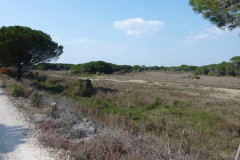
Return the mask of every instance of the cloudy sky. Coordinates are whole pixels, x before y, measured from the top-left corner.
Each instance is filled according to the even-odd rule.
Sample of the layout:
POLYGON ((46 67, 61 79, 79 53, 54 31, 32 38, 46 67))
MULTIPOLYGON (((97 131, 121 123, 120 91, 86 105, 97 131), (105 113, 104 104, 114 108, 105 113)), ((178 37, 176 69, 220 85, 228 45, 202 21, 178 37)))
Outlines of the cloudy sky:
POLYGON ((195 14, 188 4, 188 0, 33 0, 0 0, 0 26, 9 26, 16 25, 27 26, 44 32, 50 34, 53 40, 64 46, 64 52, 57 62, 66 63, 72 63, 76 64, 85 62, 101 60, 117 64, 140 65, 146 65, 151 66, 155 65, 174 66, 183 64, 194 65, 202 65, 215 63, 219 63, 223 61, 228 61, 231 57, 240 55, 240 41, 239 30, 229 31, 220 30, 199 15, 195 14))

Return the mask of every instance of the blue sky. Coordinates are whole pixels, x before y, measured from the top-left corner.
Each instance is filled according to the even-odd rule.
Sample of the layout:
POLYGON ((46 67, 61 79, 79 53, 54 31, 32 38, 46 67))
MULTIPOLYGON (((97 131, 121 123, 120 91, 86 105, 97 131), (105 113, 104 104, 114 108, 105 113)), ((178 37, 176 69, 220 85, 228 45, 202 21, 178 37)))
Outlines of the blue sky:
POLYGON ((51 35, 53 40, 64 46, 64 52, 57 62, 62 63, 72 63, 76 64, 85 62, 101 60, 117 64, 142 65, 152 66, 154 65, 175 66, 183 64, 194 65, 203 65, 228 61, 231 57, 240 55, 240 41, 239 30, 229 31, 224 31, 220 30, 199 15, 195 14, 188 4, 188 0, 103 0, 20 0, 0 0, 0 26, 9 26, 16 25, 27 26, 39 30, 51 35))

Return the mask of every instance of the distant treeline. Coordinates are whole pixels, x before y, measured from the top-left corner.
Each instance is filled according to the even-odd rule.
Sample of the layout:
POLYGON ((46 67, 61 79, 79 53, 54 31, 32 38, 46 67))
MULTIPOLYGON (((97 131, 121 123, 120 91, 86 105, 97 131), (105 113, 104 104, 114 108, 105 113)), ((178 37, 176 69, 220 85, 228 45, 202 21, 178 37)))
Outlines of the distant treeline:
POLYGON ((126 73, 134 71, 140 71, 138 72, 145 70, 160 70, 160 67, 156 66, 150 67, 136 65, 132 66, 128 65, 118 65, 110 63, 108 63, 101 61, 91 61, 93 62, 83 63, 85 64, 80 64, 73 66, 72 72, 75 73, 89 73, 94 74, 99 73, 110 74, 118 72, 116 73, 126 73))
POLYGON ((229 62, 223 62, 219 64, 214 64, 202 66, 198 67, 199 66, 193 66, 183 65, 176 67, 163 67, 163 71, 183 72, 193 72, 200 75, 205 75, 228 76, 240 76, 240 71, 236 64, 229 62))
POLYGON ((41 63, 37 65, 32 65, 28 68, 31 70, 68 70, 73 69, 71 68, 75 65, 71 64, 55 63, 41 63))
POLYGON ((76 65, 70 64, 60 64, 44 63, 32 66, 30 66, 30 69, 35 70, 72 70, 72 73, 87 73, 91 74, 102 73, 107 74, 118 73, 122 74, 131 72, 136 71, 138 72, 152 70, 166 71, 179 72, 193 72, 200 75, 204 75, 231 76, 240 76, 240 56, 230 58, 230 62, 223 62, 219 64, 213 64, 209 65, 201 66, 200 67, 196 66, 183 65, 175 67, 153 66, 147 66, 141 65, 143 66, 137 65, 132 66, 130 65, 118 65, 101 61, 94 61, 86 63, 76 65))

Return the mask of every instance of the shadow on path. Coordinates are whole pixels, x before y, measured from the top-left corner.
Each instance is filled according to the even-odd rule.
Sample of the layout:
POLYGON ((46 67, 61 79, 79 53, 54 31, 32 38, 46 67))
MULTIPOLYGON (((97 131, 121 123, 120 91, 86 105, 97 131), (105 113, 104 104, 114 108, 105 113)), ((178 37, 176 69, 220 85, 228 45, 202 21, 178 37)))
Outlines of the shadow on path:
MULTIPOLYGON (((4 94, 1 90, 0 92, 0 96, 6 95, 5 94, 5 92, 4 94)), ((0 89, 6 88, 2 85, 0 85, 0 89)), ((1 159, 0 158, 0 160, 1 160, 1 159)))
POLYGON ((0 160, 4 159, 3 158, 3 154, 7 154, 12 152, 16 149, 18 145, 26 143, 26 138, 28 138, 29 129, 25 128, 23 128, 20 126, 6 126, 2 124, 0 124, 0 160))
POLYGON ((1 85, 0 83, 0 89, 6 88, 6 86, 5 85, 1 85))

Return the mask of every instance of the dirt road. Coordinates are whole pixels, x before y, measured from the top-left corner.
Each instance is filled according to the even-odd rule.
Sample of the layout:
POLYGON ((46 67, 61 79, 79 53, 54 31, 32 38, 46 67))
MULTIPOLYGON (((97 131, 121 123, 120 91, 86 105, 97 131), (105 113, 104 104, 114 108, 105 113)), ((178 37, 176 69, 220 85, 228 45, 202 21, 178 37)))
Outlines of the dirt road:
POLYGON ((38 143, 37 139, 33 137, 33 132, 29 124, 25 121, 23 117, 24 117, 13 105, 3 91, 3 90, 0 84, 0 160, 52 160, 56 158, 56 157, 47 152, 47 149, 42 148, 38 143))

